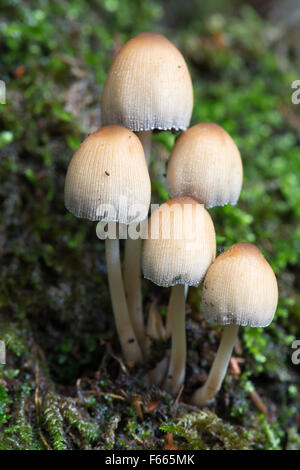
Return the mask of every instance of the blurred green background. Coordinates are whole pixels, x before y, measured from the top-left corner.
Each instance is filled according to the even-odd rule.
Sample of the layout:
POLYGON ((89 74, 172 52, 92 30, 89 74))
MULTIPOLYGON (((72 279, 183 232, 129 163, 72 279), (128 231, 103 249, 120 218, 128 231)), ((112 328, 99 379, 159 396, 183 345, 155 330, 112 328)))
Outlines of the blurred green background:
MULTIPOLYGON (((244 448, 257 449, 300 449, 300 368, 291 363, 292 342, 300 336, 300 107, 291 102, 292 82, 300 77, 300 4, 296 1, 201 1, 107 0, 35 1, 1 0, 0 5, 0 79, 6 83, 7 103, 0 106, 0 338, 7 343, 7 364, 0 367, 0 449, 86 449, 93 448, 162 449, 168 431, 180 449, 244 448), (64 177, 70 158, 85 136, 101 125, 100 106, 101 90, 114 55, 129 38, 141 31, 155 31, 166 35, 182 52, 189 66, 194 85, 195 101, 192 123, 210 120, 221 125, 232 135, 240 150, 244 167, 244 186, 238 206, 211 209, 220 249, 239 241, 249 241, 261 248, 278 276, 280 299, 275 321, 267 330, 245 328, 240 332, 239 377, 229 372, 219 398, 210 410, 198 412, 179 405, 174 408, 171 397, 158 390, 145 390, 141 370, 129 376, 119 364, 120 351, 114 328, 107 289, 103 245, 96 238, 94 224, 76 219, 65 210, 63 200, 64 177), (137 415, 138 401, 158 404, 150 414, 144 407, 144 420, 137 415)), ((188 300, 188 331, 190 358, 197 366, 188 368, 186 394, 194 387, 200 374, 208 370, 219 340, 219 331, 199 327, 200 290, 191 289, 188 300)), ((154 201, 161 202, 168 197, 165 187, 165 165, 176 136, 168 132, 155 135, 151 167, 154 201)), ((145 305, 155 298, 164 314, 169 291, 157 290, 144 283, 145 305)))

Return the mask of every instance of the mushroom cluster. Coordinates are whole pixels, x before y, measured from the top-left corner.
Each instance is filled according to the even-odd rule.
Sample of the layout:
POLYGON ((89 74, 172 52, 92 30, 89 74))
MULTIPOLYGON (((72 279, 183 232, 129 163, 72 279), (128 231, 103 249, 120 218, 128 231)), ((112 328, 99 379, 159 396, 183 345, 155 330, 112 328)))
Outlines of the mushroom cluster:
POLYGON ((221 342, 206 382, 193 393, 192 403, 204 407, 218 392, 224 378, 237 335, 239 325, 257 327, 267 326, 272 320, 276 310, 278 295, 277 283, 274 273, 258 248, 248 243, 237 243, 216 258, 216 236, 213 222, 207 208, 237 203, 242 187, 243 171, 242 162, 238 148, 228 133, 215 123, 200 123, 189 128, 193 105, 193 88, 187 65, 179 50, 166 37, 152 33, 141 33, 124 45, 113 61, 104 86, 101 101, 101 114, 104 127, 87 137, 74 155, 69 165, 65 186, 65 207, 76 216, 98 222, 96 235, 105 242, 108 281, 116 327, 124 357, 127 362, 142 363, 151 348, 151 338, 162 340, 171 339, 171 348, 145 377, 149 382, 160 386, 173 395, 177 394, 185 379, 186 362, 185 303, 189 285, 197 287, 203 282, 202 307, 206 321, 225 326, 221 342), (153 131, 173 130, 182 132, 172 149, 168 164, 167 181, 170 198, 148 217, 151 195, 151 186, 148 168, 151 149, 151 138, 153 131), (167 319, 165 324, 153 305, 144 316, 141 283, 142 270, 145 278, 160 286, 171 288, 167 319), (122 271, 119 238, 125 238, 125 251, 122 271))

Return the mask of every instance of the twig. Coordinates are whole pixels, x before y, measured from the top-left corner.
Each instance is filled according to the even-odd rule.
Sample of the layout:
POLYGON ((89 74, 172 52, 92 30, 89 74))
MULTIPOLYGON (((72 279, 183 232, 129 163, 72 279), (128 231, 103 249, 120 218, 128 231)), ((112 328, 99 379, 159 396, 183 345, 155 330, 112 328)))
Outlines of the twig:
POLYGON ((184 388, 184 384, 183 383, 180 387, 179 391, 175 400, 172 406, 172 410, 174 410, 174 409, 178 404, 182 394, 184 388))
POLYGON ((122 370, 128 377, 129 375, 129 373, 124 363, 121 358, 120 358, 112 353, 112 351, 110 351, 110 355, 119 363, 122 370))
POLYGON ((138 416, 142 422, 144 419, 144 417, 141 405, 141 398, 137 395, 135 395, 133 399, 134 406, 138 415, 138 416))
POLYGON ((270 425, 271 423, 271 421, 267 408, 259 395, 256 391, 257 390, 254 390, 248 393, 252 401, 259 410, 262 413, 266 416, 269 423, 270 425))
POLYGON ((125 398, 119 395, 111 393, 109 393, 98 391, 97 393, 102 396, 105 396, 117 399, 124 401, 125 401, 125 398))

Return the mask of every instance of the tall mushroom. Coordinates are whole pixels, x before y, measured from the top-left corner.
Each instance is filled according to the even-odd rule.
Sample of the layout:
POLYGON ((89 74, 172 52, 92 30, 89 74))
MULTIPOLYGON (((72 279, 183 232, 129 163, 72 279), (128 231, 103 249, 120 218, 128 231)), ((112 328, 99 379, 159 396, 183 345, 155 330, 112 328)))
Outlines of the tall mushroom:
POLYGON ((159 286, 172 287, 171 319, 172 341, 171 359, 167 376, 164 386, 170 393, 175 394, 183 383, 185 375, 186 351, 185 320, 185 285, 198 286, 215 257, 216 247, 216 241, 213 223, 208 213, 203 207, 191 198, 174 198, 161 205, 151 216, 148 223, 147 237, 144 241, 143 245, 142 264, 144 276, 159 286))
POLYGON ((129 224, 132 220, 141 221, 147 217, 150 202, 151 192, 150 180, 142 145, 134 133, 120 126, 106 126, 91 134, 81 145, 74 155, 68 167, 65 185, 65 207, 76 216, 94 221, 104 220, 113 223, 114 227, 113 235, 105 236, 107 266, 109 285, 116 325, 124 356, 127 361, 140 361, 142 356, 130 318, 126 301, 121 273, 119 249, 119 243, 116 224, 129 224))
MULTIPOLYGON (((189 126, 193 105, 193 92, 191 79, 187 66, 183 57, 176 47, 165 37, 159 34, 151 33, 141 33, 134 37, 123 46, 112 63, 103 90, 101 104, 102 120, 104 124, 120 124, 136 132, 143 145, 147 161, 149 161, 151 142, 151 134, 153 130, 184 130, 189 126)), ((124 279, 128 300, 128 306, 136 332, 141 344, 144 344, 144 330, 141 291, 141 244, 140 240, 132 240, 128 238, 125 245, 124 279)))
POLYGON ((212 322, 225 327, 221 342, 207 379, 204 385, 195 392, 192 398, 192 402, 200 407, 204 406, 216 395, 222 384, 237 336, 239 326, 264 327, 268 326, 273 319, 276 310, 278 298, 278 290, 276 278, 272 269, 258 248, 248 243, 237 243, 219 255, 207 271, 203 285, 202 304, 204 315, 207 322, 212 322))
POLYGON ((223 128, 216 124, 203 122, 190 128, 179 137, 172 150, 168 165, 167 178, 168 186, 171 197, 178 197, 189 196, 202 203, 208 208, 229 204, 233 205, 237 203, 241 191, 243 175, 242 163, 239 151, 236 145, 230 136, 223 128))

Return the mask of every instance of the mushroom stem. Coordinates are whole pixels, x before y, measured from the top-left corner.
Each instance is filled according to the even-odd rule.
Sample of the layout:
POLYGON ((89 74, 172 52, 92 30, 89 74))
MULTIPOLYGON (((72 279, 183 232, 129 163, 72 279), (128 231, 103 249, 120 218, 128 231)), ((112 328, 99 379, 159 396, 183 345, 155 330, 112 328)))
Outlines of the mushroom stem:
POLYGON ((144 353, 145 350, 145 332, 142 301, 141 280, 141 252, 142 238, 136 239, 127 238, 125 244, 124 271, 124 280, 128 309, 132 325, 136 335, 139 344, 144 353))
POLYGON ((204 407, 217 393, 221 387, 223 380, 225 376, 232 353, 233 348, 236 340, 239 326, 234 324, 230 324, 225 326, 222 338, 216 355, 208 377, 204 385, 195 391, 192 397, 192 403, 200 407, 204 407))
POLYGON ((140 140, 143 146, 144 151, 145 155, 146 161, 149 167, 150 154, 151 150, 151 146, 152 130, 147 130, 149 131, 142 131, 136 132, 136 134, 140 140))
MULTIPOLYGON (((174 294, 174 290, 172 289, 169 301, 168 309, 167 313, 166 326, 166 339, 170 338, 171 336, 171 323, 172 325, 171 317, 171 313, 172 297, 174 294)), ((185 285, 185 301, 187 298, 189 287, 188 285, 185 285)))
MULTIPOLYGON (((147 326, 147 334, 146 341, 147 353, 150 354, 152 345, 152 340, 165 340, 165 329, 160 315, 157 311, 153 303, 148 313, 147 326)), ((167 370, 169 362, 169 358, 166 356, 156 364, 155 368, 149 371, 146 379, 148 384, 150 385, 154 384, 158 386, 162 383, 166 375, 167 370)))
MULTIPOLYGON (((145 331, 143 313, 141 278, 141 253, 142 241, 140 238, 135 240, 127 238, 125 244, 124 275, 124 282, 127 301, 130 318, 140 346, 144 353, 145 349, 145 331)), ((142 144, 144 151, 147 165, 149 165, 152 132, 152 130, 136 132, 142 144)))
POLYGON ((185 287, 183 284, 179 284, 172 287, 170 303, 171 318, 172 340, 171 355, 168 373, 163 387, 171 394, 175 395, 184 381, 185 376, 186 356, 186 342, 185 319, 185 287))
POLYGON ((142 362, 142 353, 137 341, 135 333, 132 326, 127 306, 122 277, 120 260, 119 239, 112 239, 106 238, 105 244, 108 280, 116 326, 122 349, 125 358, 127 362, 142 362))

